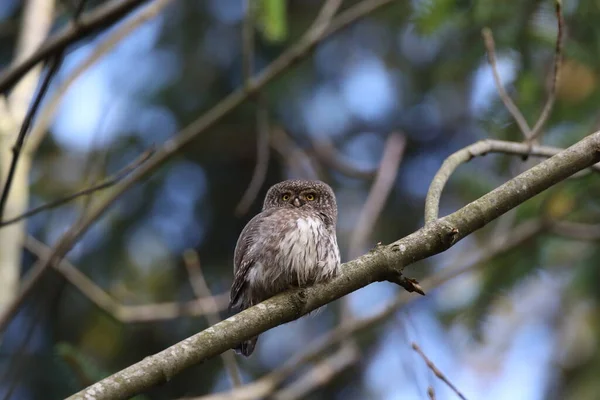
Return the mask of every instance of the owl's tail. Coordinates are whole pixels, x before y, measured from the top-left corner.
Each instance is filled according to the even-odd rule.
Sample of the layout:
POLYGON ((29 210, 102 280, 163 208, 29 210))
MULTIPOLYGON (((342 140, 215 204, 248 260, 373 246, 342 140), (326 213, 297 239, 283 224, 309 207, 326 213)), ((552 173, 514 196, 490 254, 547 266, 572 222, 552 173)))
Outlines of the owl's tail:
POLYGON ((248 357, 252 354, 255 348, 258 338, 258 336, 255 337, 249 340, 245 341, 238 345, 234 347, 234 351, 238 354, 242 354, 243 356, 248 357))

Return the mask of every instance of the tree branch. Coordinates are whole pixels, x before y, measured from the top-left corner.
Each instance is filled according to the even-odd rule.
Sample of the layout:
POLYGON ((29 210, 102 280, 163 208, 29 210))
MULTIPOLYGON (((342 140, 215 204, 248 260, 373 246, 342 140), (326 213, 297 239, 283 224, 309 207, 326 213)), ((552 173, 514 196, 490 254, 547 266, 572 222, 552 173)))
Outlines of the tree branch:
MULTIPOLYGON (((225 293, 209 298, 202 297, 186 302, 169 302, 139 305, 122 305, 67 260, 63 259, 53 267, 62 275, 84 296, 97 306, 115 319, 123 323, 134 323, 158 321, 191 316, 195 317, 226 310, 229 300, 229 294, 225 293)), ((46 259, 52 254, 52 248, 39 241, 31 236, 27 236, 24 245, 27 250, 41 259, 46 259)))
POLYGON ((92 11, 80 16, 75 24, 69 25, 59 32, 49 38, 32 54, 23 59, 3 72, 0 76, 0 94, 4 94, 35 65, 53 55, 64 51, 66 47, 99 30, 116 22, 125 16, 146 0, 113 0, 112 2, 99 6, 92 11))
POLYGON ((405 137, 398 133, 392 133, 388 138, 376 177, 368 196, 357 220, 356 226, 350 239, 348 259, 354 259, 364 252, 367 239, 384 207, 386 201, 394 185, 400 163, 404 152, 406 141, 405 137))
POLYGON ((466 398, 447 377, 438 369, 435 365, 424 353, 417 343, 413 342, 412 345, 412 349, 416 352, 422 357, 426 364, 429 369, 433 372, 436 377, 444 382, 457 396, 463 400, 467 400, 466 398))
POLYGON ((490 28, 483 28, 482 34, 487 52, 489 64, 490 64, 496 88, 501 99, 506 108, 513 117, 524 137, 529 138, 531 130, 525 118, 518 108, 514 103, 511 98, 505 90, 498 72, 495 51, 495 45, 492 32, 490 28))
MULTIPOLYGON (((231 391, 208 395, 197 398, 197 400, 252 400, 265 397, 279 386, 286 379, 297 371, 303 365, 320 357, 330 348, 350 335, 354 335, 366 330, 371 329, 385 321, 402 307, 417 298, 402 290, 393 301, 382 310, 371 316, 346 322, 309 343, 303 352, 290 359, 280 368, 270 373, 256 381, 231 391)), ((535 220, 526 222, 520 225, 507 237, 494 237, 493 240, 474 254, 470 254, 470 259, 465 262, 455 263, 439 272, 423 280, 421 285, 429 291, 444 284, 462 274, 484 265, 499 254, 507 252, 522 244, 541 232, 545 226, 539 221, 535 220)))
POLYGON ((94 192, 108 188, 114 185, 120 181, 150 157, 155 150, 151 149, 146 151, 140 156, 135 161, 102 182, 64 197, 41 205, 31 209, 24 213, 9 219, 0 222, 0 228, 4 226, 9 225, 30 217, 44 211, 58 207, 78 198, 84 196, 94 193, 94 192))
MULTIPOLYGON (((440 198, 443 190, 448 180, 452 174, 460 165, 469 161, 473 158, 479 156, 483 156, 489 153, 499 153, 528 156, 549 157, 559 154, 562 150, 558 148, 543 146, 532 146, 522 143, 501 141, 497 140, 488 139, 477 142, 462 149, 454 153, 447 158, 436 174, 431 183, 426 197, 425 208, 425 224, 430 223, 438 218, 440 198)), ((595 171, 600 171, 600 164, 590 167, 595 171)))
MULTIPOLYGON (((190 283, 197 298, 203 298, 212 300, 212 311, 206 311, 205 314, 209 325, 216 325, 221 319, 218 312, 219 308, 205 279, 202 270, 198 254, 192 250, 188 250, 184 255, 184 261, 189 275, 190 283)), ((240 387, 242 383, 242 379, 239 370, 233 351, 229 350, 221 354, 222 359, 229 376, 232 382, 233 387, 240 387)))
POLYGON ((555 47, 554 63, 553 70, 552 81, 549 95, 544 107, 527 140, 530 143, 536 141, 542 131, 542 129, 549 117, 555 102, 556 97, 556 93, 562 60, 562 49, 564 25, 564 20, 562 12, 562 0, 555 0, 555 10, 557 21, 557 35, 555 47))
POLYGON ((328 303, 375 281, 386 280, 392 271, 400 274, 407 265, 444 251, 468 235, 520 204, 571 175, 600 161, 600 132, 596 132, 549 159, 544 161, 452 214, 439 220, 430 223, 414 233, 387 246, 380 246, 359 258, 344 264, 340 276, 327 283, 317 284, 309 288, 293 290, 280 294, 223 321, 127 368, 73 395, 68 399, 126 399, 167 380, 189 367, 228 350, 238 343, 274 327, 296 319, 328 303))

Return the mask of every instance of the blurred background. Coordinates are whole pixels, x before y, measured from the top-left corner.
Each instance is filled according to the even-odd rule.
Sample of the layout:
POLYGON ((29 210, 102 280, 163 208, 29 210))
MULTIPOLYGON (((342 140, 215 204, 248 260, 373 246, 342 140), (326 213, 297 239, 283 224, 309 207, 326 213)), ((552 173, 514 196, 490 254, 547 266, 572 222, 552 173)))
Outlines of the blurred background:
MULTIPOLYGON (((0 395, 7 399, 59 399, 208 327, 198 303, 182 256, 196 250, 206 283, 216 298, 223 319, 232 275, 232 254, 241 229, 259 210, 268 186, 291 177, 317 178, 328 182, 336 192, 339 209, 338 238, 344 262, 366 252, 378 242, 390 243, 423 226, 424 199, 431 180, 447 155, 482 138, 522 141, 522 134, 497 95, 480 30, 487 25, 494 32, 498 70, 504 86, 533 126, 551 87, 557 24, 552 0, 491 1, 414 0, 389 2, 323 41, 312 51, 124 195, 91 227, 66 258, 106 294, 95 302, 56 271, 47 275, 8 327, 0 347, 0 395), (385 203, 366 238, 356 234, 369 194, 385 203), (378 171, 390 181, 371 192, 383 154, 396 143, 391 169, 378 171)), ((245 383, 257 380, 305 351, 315 339, 342 324, 373 318, 345 342, 328 344, 313 361, 296 365, 267 397, 321 399, 427 399, 430 386, 439 400, 457 396, 436 377, 410 345, 414 342, 468 399, 599 399, 600 277, 598 178, 590 174, 559 184, 467 238, 445 253, 406 268, 407 274, 420 280, 448 269, 472 265, 468 271, 428 291, 426 298, 411 294, 389 309, 402 289, 387 282, 373 284, 331 305, 319 314, 263 333, 252 359, 235 358, 245 383), (567 234, 534 226, 543 216, 577 223, 589 235, 567 234), (506 238, 518 238, 509 248, 494 250, 506 238), (341 361, 327 368, 320 360, 341 361)), ((247 3, 241 0, 176 0, 129 34, 68 86, 30 168, 30 209, 112 177, 153 146, 159 147, 244 83, 244 32, 247 3)), ((562 69, 554 108, 543 134, 543 144, 566 147, 598 129, 599 116, 600 6, 596 0, 564 1, 565 34, 562 69)), ((251 5, 252 70, 256 74, 297 42, 316 17, 323 2, 308 0, 261 0, 251 5)), ((500 185, 539 160, 489 154, 460 167, 444 191, 439 214, 446 215, 500 185)), ((232 384, 220 358, 214 358, 137 397, 141 399, 175 399, 231 390, 232 384)), ((26 220, 27 235, 51 247, 77 220, 89 201, 84 197, 26 220)), ((90 55, 141 8, 113 27, 71 46, 49 89, 41 110, 90 55)), ((6 68, 13 60, 24 8, 20 0, 0 1, 0 68, 6 68)), ((68 25, 72 10, 67 0, 55 4, 53 33, 68 25)), ((29 238, 20 273, 26 274, 39 256, 29 238)), ((364 1, 345 0, 338 14, 364 1)), ((108 2, 88 0, 86 11, 108 2)), ((91 198, 101 200, 107 191, 96 191, 91 198)))

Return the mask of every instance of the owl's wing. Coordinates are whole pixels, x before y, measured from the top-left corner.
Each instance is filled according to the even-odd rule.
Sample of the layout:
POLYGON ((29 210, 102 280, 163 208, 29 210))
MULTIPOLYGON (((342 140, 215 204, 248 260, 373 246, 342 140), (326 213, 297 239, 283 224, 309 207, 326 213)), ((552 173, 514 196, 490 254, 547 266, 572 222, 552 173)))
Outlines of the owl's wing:
POLYGON ((272 210, 267 210, 255 216, 243 229, 237 242, 234 255, 234 280, 231 288, 229 310, 240 307, 239 301, 247 283, 246 278, 249 272, 256 260, 252 250, 258 236, 258 232, 261 224, 266 220, 264 219, 272 214, 272 210))

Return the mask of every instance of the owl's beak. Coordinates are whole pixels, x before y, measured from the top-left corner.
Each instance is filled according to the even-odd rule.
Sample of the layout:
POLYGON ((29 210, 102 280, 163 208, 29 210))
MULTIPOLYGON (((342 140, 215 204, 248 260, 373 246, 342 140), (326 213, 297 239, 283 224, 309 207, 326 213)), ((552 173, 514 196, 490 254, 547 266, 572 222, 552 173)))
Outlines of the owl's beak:
POLYGON ((300 199, 297 197, 295 197, 292 203, 295 207, 300 207, 302 205, 300 199))

